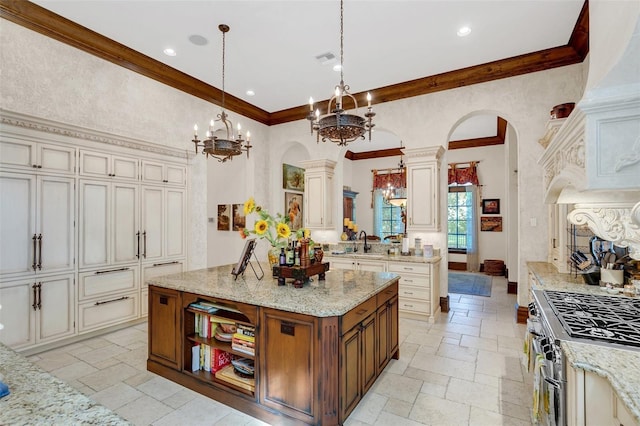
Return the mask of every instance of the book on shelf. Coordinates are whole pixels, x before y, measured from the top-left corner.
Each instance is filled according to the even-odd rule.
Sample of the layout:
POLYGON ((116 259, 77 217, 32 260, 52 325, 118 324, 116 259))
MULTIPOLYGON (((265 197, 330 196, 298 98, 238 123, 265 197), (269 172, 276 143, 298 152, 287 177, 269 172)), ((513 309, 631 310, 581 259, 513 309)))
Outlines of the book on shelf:
POLYGON ((241 340, 253 343, 255 342, 255 337, 253 336, 248 336, 237 332, 232 335, 232 337, 235 339, 241 340))
POLYGON ((254 393, 255 389, 255 378, 247 378, 241 377, 235 374, 233 365, 228 365, 215 373, 215 377, 219 380, 227 382, 236 386, 240 388, 248 390, 254 393))
POLYGON ((189 308, 207 313, 214 313, 218 311, 218 308, 205 303, 206 302, 194 302, 189 305, 189 308))
POLYGON ((231 355, 227 352, 204 344, 192 346, 192 371, 204 370, 205 371, 216 372, 231 363, 231 355))
POLYGON ((255 327, 246 325, 244 324, 239 323, 235 325, 237 326, 236 334, 241 335, 249 337, 255 337, 255 327))
POLYGON ((231 348, 236 351, 246 354, 254 356, 255 354, 255 345, 254 343, 241 340, 237 339, 233 338, 235 339, 232 339, 231 348))

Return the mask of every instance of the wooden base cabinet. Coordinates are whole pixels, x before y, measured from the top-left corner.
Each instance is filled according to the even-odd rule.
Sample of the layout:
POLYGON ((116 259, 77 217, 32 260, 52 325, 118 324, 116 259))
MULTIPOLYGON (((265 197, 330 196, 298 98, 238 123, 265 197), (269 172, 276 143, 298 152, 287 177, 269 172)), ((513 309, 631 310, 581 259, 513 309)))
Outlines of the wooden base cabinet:
POLYGON ((147 363, 147 369, 212 398, 273 424, 341 425, 375 381, 391 358, 398 359, 398 287, 395 283, 342 316, 320 317, 289 312, 184 292, 149 286, 149 357, 147 363), (230 344, 210 339, 206 340, 194 335, 195 313, 188 305, 198 301, 213 303, 235 312, 240 322, 255 327, 255 356, 248 356, 233 350, 230 344), (255 386, 250 389, 235 386, 218 378, 215 374, 201 370, 191 371, 192 346, 204 343, 236 355, 253 358, 255 367, 255 386))

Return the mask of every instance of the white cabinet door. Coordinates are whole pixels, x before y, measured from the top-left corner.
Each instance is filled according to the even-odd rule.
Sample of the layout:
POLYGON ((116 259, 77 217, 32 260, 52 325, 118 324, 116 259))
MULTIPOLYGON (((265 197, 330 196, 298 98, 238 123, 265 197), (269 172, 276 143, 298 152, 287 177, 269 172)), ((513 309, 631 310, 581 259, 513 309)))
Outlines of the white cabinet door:
POLYGON ((142 182, 177 185, 184 186, 186 179, 186 166, 181 165, 142 160, 141 167, 142 182))
POLYGON ((35 271, 37 264, 34 246, 37 237, 36 230, 36 177, 32 175, 4 173, 0 173, 0 275, 28 273, 35 271))
POLYGON ((306 225, 305 226, 309 228, 322 228, 324 225, 323 204, 324 184, 322 176, 307 176, 305 184, 305 188, 306 192, 304 201, 305 209, 303 214, 306 225))
POLYGON ((48 172, 63 173, 71 174, 75 172, 76 154, 77 148, 32 142, 18 139, 9 138, 0 141, 0 166, 22 169, 28 169, 48 172))
POLYGON ((159 259, 163 257, 165 194, 164 188, 158 187, 142 187, 142 206, 142 222, 141 226, 143 247, 141 253, 143 258, 148 260, 159 259))
POLYGON ((75 306, 74 275, 65 275, 63 276, 53 277, 39 281, 38 296, 38 309, 37 313, 38 321, 37 328, 38 332, 36 337, 37 343, 43 343, 60 339, 74 334, 75 306))
POLYGON ((105 177, 118 178, 132 180, 138 180, 138 166, 139 160, 135 158, 113 155, 104 153, 80 150, 80 174, 86 176, 105 177))
POLYGON ((74 270, 74 252, 75 187, 74 179, 61 177, 39 176, 37 180, 37 191, 38 195, 37 208, 37 224, 38 242, 37 265, 38 271, 47 272, 57 272, 74 270))
POLYGON ((333 229, 334 223, 333 217, 334 211, 333 205, 334 201, 333 187, 334 183, 333 179, 335 162, 330 160, 308 160, 300 163, 305 169, 305 182, 304 205, 303 216, 305 227, 312 229, 325 230, 333 229))
POLYGON ((139 258, 142 241, 141 239, 139 223, 139 206, 138 185, 121 183, 114 182, 111 187, 112 195, 112 206, 110 219, 112 232, 111 257, 111 264, 116 264, 137 262, 139 258))
POLYGON ((436 184, 437 180, 437 166, 435 162, 434 163, 409 166, 407 173, 408 179, 407 222, 407 229, 414 231, 439 231, 438 189, 436 184))
POLYGON ((161 163, 144 160, 142 160, 141 169, 142 167, 142 174, 141 172, 143 182, 156 183, 163 183, 165 179, 164 174, 164 170, 165 166, 161 163))
POLYGON ((112 177, 128 179, 133 180, 138 180, 138 160, 133 158, 117 156, 112 156, 111 160, 112 164, 111 169, 112 177))
POLYGON ((165 179, 166 183, 177 185, 184 186, 186 182, 186 167, 181 165, 166 164, 165 173, 165 179))
POLYGON ((186 192, 182 189, 178 189, 166 188, 166 201, 165 228, 164 257, 184 257, 186 253, 185 223, 186 221, 185 215, 186 209, 186 192))
POLYGON ((111 187, 110 182, 80 180, 79 235, 79 268, 101 267, 109 264, 110 240, 111 230, 110 221, 111 187))
POLYGON ((32 279, 5 283, 0 285, 0 301, 2 305, 2 309, 0 309, 0 322, 5 326, 0 332, 0 341, 6 345, 15 349, 28 346, 35 344, 35 310, 37 307, 32 306, 37 297, 37 289, 36 284, 32 279))

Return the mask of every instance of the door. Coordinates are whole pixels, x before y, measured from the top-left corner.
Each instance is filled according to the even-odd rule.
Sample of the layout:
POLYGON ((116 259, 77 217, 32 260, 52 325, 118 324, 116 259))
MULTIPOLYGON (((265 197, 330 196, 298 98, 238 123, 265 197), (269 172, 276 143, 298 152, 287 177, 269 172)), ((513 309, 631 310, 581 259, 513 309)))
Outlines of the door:
POLYGON ((362 375, 361 374, 361 344, 360 325, 358 324, 345 334, 342 338, 342 354, 341 371, 340 375, 341 379, 341 397, 342 405, 341 410, 343 414, 341 418, 345 419, 355 407, 361 398, 362 375))
POLYGON ((38 144, 38 169, 44 171, 56 172, 73 173, 75 172, 76 148, 45 144, 38 144))
POLYGON ((115 264, 137 262, 139 257, 142 242, 141 239, 139 223, 139 210, 138 185, 119 183, 114 182, 112 185, 112 193, 111 224, 113 240, 111 246, 111 264, 115 264))
POLYGON ((36 283, 31 279, 0 284, 0 300, 2 304, 2 309, 0 309, 0 322, 5 326, 0 332, 0 341, 11 348, 16 349, 35 344, 35 310, 38 306, 32 306, 37 298, 37 288, 36 283))
POLYGON ((324 217, 323 217, 325 208, 324 203, 324 180, 323 176, 316 175, 306 177, 305 190, 306 192, 304 201, 306 206, 304 212, 305 221, 307 227, 322 228, 324 224, 324 217))
POLYGON ((48 272, 73 271, 74 265, 74 246, 75 190, 74 179, 45 176, 38 176, 37 183, 38 202, 37 207, 37 229, 38 237, 37 242, 38 250, 37 257, 37 271, 48 272))
POLYGON ((435 162, 433 163, 421 164, 408 167, 408 189, 409 191, 407 205, 407 230, 438 231, 439 225, 437 218, 438 204, 437 194, 438 190, 436 183, 437 181, 437 166, 435 162))
POLYGON ((52 277, 38 282, 38 324, 37 343, 44 343, 51 340, 56 340, 74 334, 75 309, 74 298, 75 293, 74 288, 75 280, 73 275, 64 275, 66 276, 52 277))
POLYGON ((164 222, 164 206, 165 200, 164 193, 164 189, 160 187, 154 187, 146 186, 142 188, 142 227, 142 247, 141 254, 143 258, 149 260, 158 259, 163 257, 164 222))
POLYGON ((111 172, 113 177, 130 179, 133 180, 138 180, 138 160, 133 158, 124 157, 116 156, 112 156, 111 162, 112 160, 111 172))
POLYGON ((80 180, 80 202, 79 241, 80 258, 79 263, 80 268, 101 267, 109 264, 110 236, 111 228, 110 224, 111 184, 108 182, 80 180))
POLYGON ((165 235, 165 257, 181 257, 186 255, 185 221, 186 202, 184 189, 165 189, 166 196, 165 235))
POLYGON ((361 333, 361 353, 362 393, 364 395, 374 382, 377 377, 377 355, 376 351, 377 333, 377 329, 376 314, 374 313, 363 321, 361 333))
POLYGON ((0 173, 0 275, 34 272, 37 266, 35 244, 37 244, 36 223, 36 177, 31 175, 7 173, 0 173))

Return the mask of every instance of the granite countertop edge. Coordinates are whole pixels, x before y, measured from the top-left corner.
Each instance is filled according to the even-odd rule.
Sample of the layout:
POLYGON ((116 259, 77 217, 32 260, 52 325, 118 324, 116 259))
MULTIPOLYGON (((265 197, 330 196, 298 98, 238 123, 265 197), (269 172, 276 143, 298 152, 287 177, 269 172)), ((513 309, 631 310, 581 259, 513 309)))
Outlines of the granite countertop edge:
MULTIPOLYGON (((638 422, 640 422, 640 377, 640 351, 620 349, 605 346, 576 342, 563 341, 562 345, 568 362, 572 367, 595 373, 608 380, 619 399, 624 402, 626 406, 638 422)), ((528 269, 537 277, 539 285, 533 289, 540 290, 572 291, 574 292, 605 295, 598 286, 593 286, 582 283, 580 279, 574 277, 570 274, 559 273, 553 264, 545 262, 527 262, 528 269)), ((608 296, 612 297, 627 297, 625 296, 608 296)))
POLYGON ((156 277, 146 280, 147 284, 163 288, 252 305, 318 317, 341 316, 399 280, 399 274, 384 272, 346 271, 341 270, 327 271, 325 281, 314 280, 312 284, 306 283, 303 288, 295 289, 289 282, 284 286, 278 286, 276 281, 266 272, 263 280, 257 280, 247 272, 245 278, 239 277, 236 282, 231 276, 218 275, 219 271, 225 272, 231 270, 231 265, 222 266, 156 277), (356 280, 365 282, 362 288, 351 297, 341 297, 340 286, 359 286, 356 280), (215 278, 204 285, 196 285, 196 280, 211 276, 215 278), (329 297, 326 293, 333 293, 329 297))
POLYGON ((348 252, 336 254, 328 253, 325 254, 326 257, 335 258, 345 258, 376 261, 399 262, 434 264, 441 261, 441 256, 427 257, 410 255, 410 256, 399 255, 379 254, 375 253, 371 254, 367 254, 348 252))

